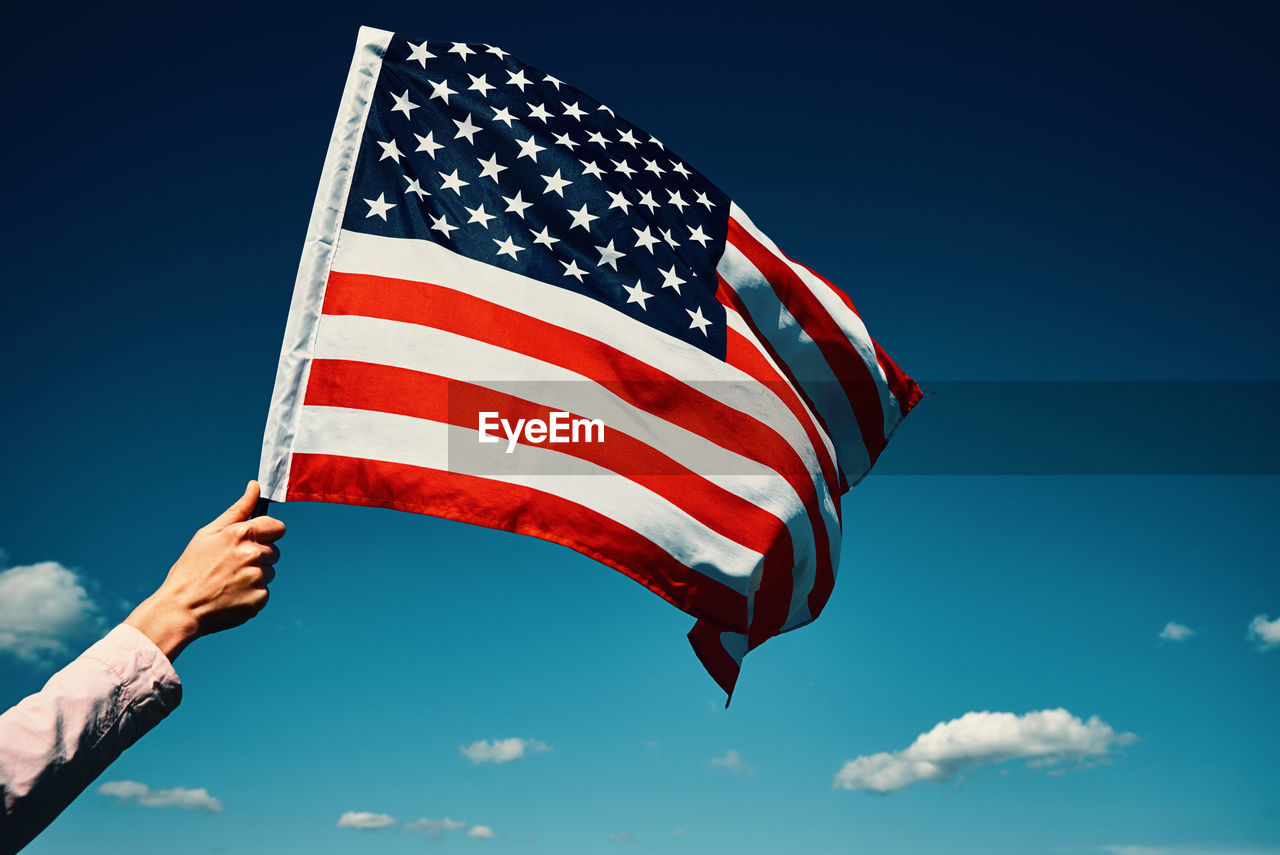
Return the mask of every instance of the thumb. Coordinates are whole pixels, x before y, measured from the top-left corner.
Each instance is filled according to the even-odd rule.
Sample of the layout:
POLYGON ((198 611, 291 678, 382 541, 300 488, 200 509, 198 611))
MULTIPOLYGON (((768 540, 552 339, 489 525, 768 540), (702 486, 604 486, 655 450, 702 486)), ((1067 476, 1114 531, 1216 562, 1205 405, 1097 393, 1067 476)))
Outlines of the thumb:
POLYGON ((260 495, 260 484, 255 480, 250 480, 247 485, 243 495, 225 511, 210 523, 209 528, 220 529, 232 524, 250 519, 260 495))

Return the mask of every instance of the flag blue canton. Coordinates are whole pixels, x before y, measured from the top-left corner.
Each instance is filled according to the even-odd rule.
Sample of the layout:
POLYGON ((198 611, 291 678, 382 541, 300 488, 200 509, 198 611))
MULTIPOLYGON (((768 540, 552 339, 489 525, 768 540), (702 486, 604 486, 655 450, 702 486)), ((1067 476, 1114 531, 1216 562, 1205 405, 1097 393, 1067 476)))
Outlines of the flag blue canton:
POLYGON ((433 241, 465 256, 597 299, 628 316, 723 359, 725 352, 725 309, 717 299, 716 266, 724 250, 730 199, 658 140, 619 117, 606 105, 492 46, 412 41, 396 36, 388 46, 366 122, 342 228, 383 236, 433 241))

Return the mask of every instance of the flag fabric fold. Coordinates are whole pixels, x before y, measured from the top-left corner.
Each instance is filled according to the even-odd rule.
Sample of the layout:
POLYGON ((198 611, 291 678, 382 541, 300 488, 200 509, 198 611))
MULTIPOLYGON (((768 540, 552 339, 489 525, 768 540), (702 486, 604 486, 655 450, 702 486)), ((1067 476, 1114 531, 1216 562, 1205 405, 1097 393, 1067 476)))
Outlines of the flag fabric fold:
POLYGON ((841 544, 840 496, 868 472, 899 422, 922 397, 918 387, 871 338, 849 298, 826 279, 788 258, 730 199, 659 140, 614 114, 608 106, 493 46, 420 40, 362 27, 327 155, 297 277, 264 440, 259 481, 272 501, 322 501, 395 508, 523 533, 568 546, 628 575, 697 620, 688 638, 708 672, 731 695, 745 652, 817 617, 832 592, 841 544))

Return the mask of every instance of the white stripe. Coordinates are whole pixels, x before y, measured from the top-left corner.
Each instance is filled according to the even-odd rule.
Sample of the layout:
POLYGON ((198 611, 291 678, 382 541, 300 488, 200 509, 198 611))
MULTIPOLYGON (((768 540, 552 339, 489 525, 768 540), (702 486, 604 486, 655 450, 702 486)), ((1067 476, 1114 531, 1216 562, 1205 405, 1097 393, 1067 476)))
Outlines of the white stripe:
POLYGON ((615 520, 663 548, 679 562, 745 595, 751 577, 757 575, 764 557, 711 530, 666 499, 631 481, 619 478, 591 463, 542 446, 522 446, 519 452, 532 470, 555 474, 493 474, 478 467, 457 465, 469 455, 450 454, 451 447, 479 446, 477 431, 408 416, 342 408, 304 406, 294 447, 297 453, 326 454, 389 462, 477 476, 496 481, 541 490, 579 504, 615 520), (602 489, 601 476, 608 477, 608 489, 602 489))
MULTIPOLYGON (((785 522, 792 538, 797 583, 804 585, 806 597, 816 569, 812 526, 801 498, 781 475, 759 461, 736 453, 695 432, 683 428, 634 405, 582 375, 505 348, 430 327, 361 316, 329 315, 323 317, 315 347, 315 358, 364 362, 407 369, 472 383, 587 418, 601 418, 608 431, 618 431, 645 443, 729 492, 765 510, 785 522)), ((839 525, 833 504, 824 490, 822 506, 833 553, 839 546, 839 525)), ((717 384, 707 390, 712 394, 724 384, 717 384)))
POLYGON ((259 474, 263 498, 283 502, 287 490, 290 450, 297 427, 298 413, 306 385, 310 350, 323 300, 324 288, 349 192, 352 174, 381 62, 393 33, 361 26, 317 190, 296 279, 264 435, 259 474))
MULTIPOLYGON (((808 596, 816 579, 816 562, 796 566, 793 572, 793 592, 787 620, 783 627, 783 632, 808 623, 813 619, 808 603, 808 596)), ((741 335, 770 366, 782 382, 795 392, 794 386, 781 370, 768 350, 762 345, 746 322, 735 308, 726 305, 726 325, 741 335)), ((838 519, 830 519, 826 527, 833 575, 837 569, 841 552, 841 527, 838 519)), ((796 394, 796 398, 803 409, 813 428, 822 441, 829 459, 836 460, 835 450, 824 427, 816 418, 803 396, 796 394)), ((794 542, 798 543, 797 524, 789 521, 788 526, 794 542)), ((800 537, 806 542, 812 534, 811 529, 807 529, 800 537)))
POLYGON ((855 414, 842 385, 810 336, 780 303, 767 279, 739 249, 727 243, 716 271, 736 293, 760 332, 770 343, 819 411, 828 427, 843 471, 853 479, 866 471, 870 461, 855 414))
POLYGON ((872 340, 861 318, 845 304, 829 285, 803 266, 788 259, 776 245, 752 223, 745 213, 735 205, 731 205, 731 217, 739 222, 752 236, 781 261, 787 264, 798 275, 841 330, 864 363, 875 382, 882 406, 884 433, 886 438, 902 418, 899 403, 889 387, 887 377, 876 355, 872 340))
POLYGON ((430 271, 433 283, 460 290, 485 300, 607 344, 714 397, 730 407, 758 420, 780 435, 795 450, 812 476, 819 496, 826 492, 819 462, 801 423, 771 389, 730 364, 674 337, 664 335, 595 299, 462 256, 431 241, 379 237, 343 230, 333 265, 335 271, 421 281, 425 271, 430 271))
MULTIPOLYGON (((774 391, 737 368, 673 337, 657 334, 652 328, 580 293, 556 287, 465 257, 431 241, 381 237, 343 230, 333 266, 334 271, 420 281, 429 270, 432 283, 450 287, 610 345, 709 394, 727 406, 754 417, 780 434, 800 456, 814 484, 833 566, 839 561, 841 531, 835 501, 826 486, 816 454, 802 425, 774 391)), ((790 623, 810 620, 806 601, 816 572, 812 523, 802 509, 801 516, 778 511, 779 501, 765 502, 745 496, 739 489, 716 478, 716 482, 787 521, 796 556, 790 623)), ((491 386, 493 376, 533 379, 556 379, 544 366, 531 374, 505 374, 514 368, 493 369, 493 361, 503 358, 493 351, 474 355, 472 364, 484 369, 454 378, 480 380, 491 386)), ((454 347, 453 342, 433 350, 430 359, 406 367, 438 374, 444 352, 454 347)), ((833 389, 848 408, 847 398, 833 376, 833 389)), ((385 358, 367 353, 362 359, 387 364, 385 358)), ((836 455, 826 434, 819 429, 830 455, 836 455)), ((380 331, 369 340, 376 342, 386 339, 380 331)), ((327 315, 322 330, 338 318, 327 315)), ((748 328, 739 328, 748 339, 755 340, 748 328)), ((658 449, 669 454, 667 445, 655 444, 658 449)), ((675 448, 691 447, 677 441, 675 448)), ((866 469, 864 449, 861 470, 866 469)), ((694 472, 705 468, 691 464, 694 472)))

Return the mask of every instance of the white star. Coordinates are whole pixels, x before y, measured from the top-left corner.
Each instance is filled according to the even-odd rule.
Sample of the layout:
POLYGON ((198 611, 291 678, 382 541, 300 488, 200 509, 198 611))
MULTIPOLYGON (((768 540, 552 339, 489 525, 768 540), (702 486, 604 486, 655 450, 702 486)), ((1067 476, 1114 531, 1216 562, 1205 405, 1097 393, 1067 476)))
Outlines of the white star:
POLYGON ((394 138, 389 142, 378 141, 378 145, 382 147, 383 153, 379 159, 380 161, 385 159, 390 158, 398 165, 399 159, 404 154, 398 150, 396 142, 394 138))
POLYGON ((432 59, 437 57, 427 50, 427 40, 420 44, 415 46, 412 42, 407 42, 411 49, 411 53, 406 59, 406 61, 418 61, 423 69, 425 69, 427 59, 432 59))
POLYGON ((534 236, 534 242, 545 246, 550 249, 553 243, 559 242, 559 239, 549 236, 549 228, 544 226, 541 232, 531 232, 534 236))
POLYGON ((508 71, 509 76, 508 85, 513 85, 518 87, 522 93, 526 85, 531 85, 531 81, 526 78, 524 74, 524 70, 521 69, 515 72, 508 71))
POLYGON ((702 227, 698 226, 691 230, 690 235, 690 240, 697 242, 704 248, 712 239, 704 233, 702 227))
POLYGON ((408 183, 408 187, 405 191, 405 195, 412 193, 416 194, 420 200, 426 196, 432 195, 421 187, 417 179, 411 179, 407 176, 403 176, 408 183))
POLYGON ((707 319, 702 315, 700 306, 696 311, 685 310, 692 318, 691 322, 690 329, 696 328, 705 336, 707 336, 706 327, 711 325, 711 321, 707 319))
POLYGON ((509 55, 508 53, 499 47, 488 45, 486 45, 487 50, 486 52, 497 56, 502 59, 509 55))
POLYGON ((674 240, 673 236, 669 230, 660 229, 663 239, 670 247, 674 249, 678 246, 678 242, 674 240))
POLYGON ((623 131, 620 136, 619 142, 623 142, 632 146, 633 148, 638 146, 639 144, 630 130, 623 131))
POLYGON ((445 146, 434 142, 433 131, 430 131, 425 137, 415 133, 414 135, 417 139, 419 143, 416 152, 426 151, 433 160, 435 157, 435 152, 445 146))
POLYGON ((386 203, 384 197, 385 194, 381 193, 376 200, 368 199, 363 200, 370 206, 370 211, 366 214, 366 218, 377 216, 386 221, 386 212, 392 208, 397 206, 393 203, 386 203))
POLYGON ((498 164, 496 152, 487 161, 482 159, 477 158, 478 163, 483 167, 479 177, 491 177, 495 183, 499 182, 498 176, 501 171, 505 171, 507 167, 498 164))
POLYGON ((487 74, 483 74, 478 77, 467 73, 472 83, 467 89, 479 91, 482 97, 487 97, 487 91, 497 87, 487 83, 487 74))
POLYGON ((561 102, 565 109, 564 115, 579 120, 586 115, 586 112, 580 109, 578 102, 575 102, 571 105, 565 102, 561 102))
POLYGON ((428 97, 432 99, 439 98, 447 105, 449 96, 457 93, 449 88, 447 78, 437 83, 433 81, 427 81, 433 88, 432 94, 428 97))
POLYGON ((691 173, 687 170, 683 164, 678 161, 671 161, 672 169, 686 179, 691 177, 691 173))
POLYGON ((563 198, 563 188, 572 183, 572 181, 561 178, 561 170, 557 169, 554 176, 541 176, 546 182, 547 186, 544 191, 544 195, 553 192, 563 198))
POLYGON ((565 267, 564 276, 571 276, 575 278, 581 283, 583 278, 587 273, 576 266, 576 260, 572 260, 567 263, 563 261, 559 262, 565 267))
POLYGON ((604 179, 604 172, 594 161, 580 161, 584 168, 584 174, 592 175, 600 179, 604 179))
POLYGON ((649 208, 651 214, 659 206, 653 198, 651 193, 647 191, 643 191, 639 203, 639 204, 648 208, 649 208))
POLYGON ((645 170, 653 172, 656 176, 660 177, 666 171, 657 165, 656 161, 651 161, 645 158, 641 159, 645 161, 645 170))
POLYGON ((617 117, 613 110, 606 105, 601 104, 597 109, 600 111, 604 111, 608 112, 611 117, 617 117))
POLYGON ((624 214, 628 213, 632 203, 626 199, 623 191, 606 191, 612 201, 609 207, 610 210, 618 207, 622 208, 624 214))
POLYGON ((665 150, 665 147, 660 140, 653 136, 649 136, 649 140, 658 146, 660 149, 665 150))
POLYGON ((443 232, 445 238, 449 238, 451 230, 457 230, 458 227, 450 225, 447 221, 445 214, 437 218, 431 215, 432 223, 431 229, 443 232))
POLYGON ((469 143, 474 144, 474 136, 481 128, 471 122, 471 115, 469 112, 464 121, 453 120, 455 125, 458 127, 458 131, 454 138, 456 139, 465 137, 469 143))
POLYGON ((552 118, 551 114, 546 110, 544 105, 540 104, 535 106, 531 103, 526 102, 531 111, 530 118, 537 118, 544 121, 544 122, 552 118))
POLYGON ((698 192, 696 202, 705 206, 710 211, 714 206, 705 193, 698 192))
POLYGON ((675 273, 675 265, 673 264, 669 271, 658 271, 663 275, 664 279, 661 287, 671 287, 679 294, 679 285, 686 282, 675 273))
POLYGON ((512 115, 506 107, 495 110, 493 118, 495 122, 498 121, 504 122, 509 128, 512 127, 512 123, 516 117, 512 115))
POLYGON ((469 55, 477 53, 464 43, 453 43, 453 46, 449 50, 449 52, 458 54, 464 63, 469 55))
POLYGON ((460 179, 457 168, 451 174, 447 175, 442 172, 438 173, 443 180, 441 189, 452 189, 459 197, 461 194, 461 188, 468 185, 470 183, 460 179))
POLYGON ((486 213, 483 203, 475 208, 463 206, 471 215, 467 223, 478 223, 488 230, 488 220, 494 219, 495 215, 490 215, 486 213))
POLYGON ((406 90, 403 95, 399 96, 392 95, 395 101, 395 105, 391 109, 392 113, 398 111, 403 112, 406 118, 410 118, 410 111, 420 106, 410 101, 408 97, 408 91, 406 90))
POLYGON ((589 223, 599 217, 590 214, 585 203, 580 210, 575 211, 571 210, 567 211, 571 214, 573 221, 569 228, 580 227, 589 232, 590 230, 589 223))
POLYGON ((594 132, 589 135, 588 140, 590 142, 598 143, 601 147, 606 147, 609 141, 599 132, 594 132))
POLYGON ((517 157, 527 157, 536 163, 537 161, 537 153, 545 150, 545 147, 539 146, 536 142, 535 137, 531 135, 529 139, 524 141, 515 140, 520 147, 520 151, 517 157))
POLYGON ((556 78, 550 75, 544 76, 544 82, 549 83, 555 87, 558 91, 562 82, 556 78))
POLYGON ((630 167, 624 158, 621 162, 615 161, 611 161, 615 167, 615 171, 619 172, 630 178, 636 171, 630 167))
POLYGON ((637 237, 636 248, 645 248, 653 255, 652 247, 658 243, 658 238, 652 235, 650 228, 647 224, 643 230, 632 228, 637 237))
POLYGON ((566 147, 571 151, 580 144, 572 140, 567 132, 566 133, 555 136, 555 142, 566 147))
POLYGON ((524 202, 522 198, 522 192, 518 191, 514 197, 502 197, 508 204, 505 211, 515 213, 523 219, 525 210, 533 204, 524 202))
POLYGON ((613 270, 617 271, 617 259, 624 257, 625 253, 615 250, 614 246, 614 242, 611 238, 607 246, 598 246, 594 247, 600 252, 601 256, 597 266, 601 266, 608 264, 613 270))
POLYGON ((639 280, 638 280, 634 288, 624 285, 623 288, 629 295, 627 303, 638 303, 642 310, 648 310, 644 302, 654 295, 644 291, 639 280))
POLYGON ((668 191, 670 199, 668 203, 678 208, 683 214, 683 209, 689 205, 682 197, 679 191, 668 191))
POLYGON ((505 241, 500 241, 493 239, 498 246, 497 255, 507 255, 517 261, 517 253, 526 249, 515 244, 512 238, 508 237, 505 241))

